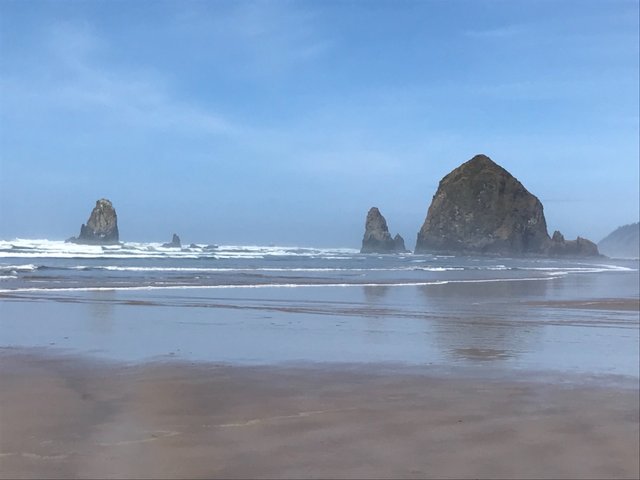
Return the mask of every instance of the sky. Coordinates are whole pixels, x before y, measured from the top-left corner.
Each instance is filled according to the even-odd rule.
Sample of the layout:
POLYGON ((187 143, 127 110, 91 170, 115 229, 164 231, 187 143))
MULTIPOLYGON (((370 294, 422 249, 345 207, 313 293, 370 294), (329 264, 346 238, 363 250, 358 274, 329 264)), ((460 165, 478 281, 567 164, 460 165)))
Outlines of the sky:
POLYGON ((169 241, 174 231, 187 243, 254 244, 360 247, 367 210, 376 205, 387 219, 392 235, 400 232, 411 249, 441 177, 476 154, 485 153, 513 174, 542 201, 550 233, 559 228, 568 239, 579 235, 598 241, 620 225, 639 221, 639 1, 614 1, 295 1, 16 1, 0 0, 0 239, 27 238, 65 239, 78 233, 98 198, 110 198, 117 209, 121 241, 169 241))

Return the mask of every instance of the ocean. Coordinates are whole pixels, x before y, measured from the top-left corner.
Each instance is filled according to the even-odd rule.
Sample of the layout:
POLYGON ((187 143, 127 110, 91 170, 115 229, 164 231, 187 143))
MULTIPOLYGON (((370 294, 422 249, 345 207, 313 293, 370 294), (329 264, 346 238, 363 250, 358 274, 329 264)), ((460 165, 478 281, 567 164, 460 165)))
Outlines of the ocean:
POLYGON ((125 361, 172 359, 258 365, 297 363, 394 364, 516 373, 525 371, 551 374, 614 375, 638 379, 639 314, 633 303, 639 299, 638 260, 509 258, 399 254, 395 255, 360 254, 357 250, 271 246, 199 245, 174 250, 155 243, 128 243, 106 247, 77 245, 59 241, 18 239, 0 242, 0 348, 7 349, 37 348, 125 361))

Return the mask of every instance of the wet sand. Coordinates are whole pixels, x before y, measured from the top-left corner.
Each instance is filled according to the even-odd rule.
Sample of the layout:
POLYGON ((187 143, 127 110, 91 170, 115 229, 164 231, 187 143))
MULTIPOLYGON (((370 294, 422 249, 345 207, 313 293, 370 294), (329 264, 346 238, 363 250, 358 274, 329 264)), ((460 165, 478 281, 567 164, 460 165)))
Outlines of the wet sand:
POLYGON ((478 378, 417 369, 368 366, 243 367, 206 363, 150 363, 134 364, 102 363, 84 358, 8 349, 0 350, 0 477, 5 478, 101 478, 116 477, 175 478, 244 478, 263 477, 296 478, 637 478, 639 474, 639 404, 637 381, 624 386, 604 383, 562 384, 513 378, 478 378))
POLYGON ((622 311, 640 311, 640 299, 636 298, 610 298, 608 299, 571 300, 553 301, 546 301, 526 302, 527 305, 542 307, 578 309, 595 310, 622 311))

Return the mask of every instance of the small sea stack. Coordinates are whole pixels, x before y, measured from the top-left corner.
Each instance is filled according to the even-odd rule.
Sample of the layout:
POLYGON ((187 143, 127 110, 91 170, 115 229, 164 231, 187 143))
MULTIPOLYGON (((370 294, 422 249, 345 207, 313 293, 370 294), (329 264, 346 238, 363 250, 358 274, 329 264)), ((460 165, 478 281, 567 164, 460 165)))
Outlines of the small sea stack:
POLYGON ((548 249, 549 256, 573 256, 577 257, 592 256, 599 256, 598 246, 593 242, 587 239, 578 236, 576 240, 565 240, 564 236, 559 231, 555 231, 552 236, 550 245, 548 249))
POLYGON ((110 200, 102 198, 96 201, 96 204, 86 224, 82 224, 79 236, 70 238, 67 241, 80 244, 97 245, 111 245, 119 243, 119 234, 117 222, 117 214, 110 200))
POLYGON ((165 243, 161 246, 163 247, 168 248, 180 248, 182 247, 180 238, 177 234, 173 233, 171 242, 165 243))
POLYGON ((408 252, 408 251, 405 246, 405 243, 403 237, 399 234, 395 234, 397 235, 393 238, 394 244, 394 250, 401 253, 404 252, 408 252))
POLYGON ((403 238, 398 234, 394 239, 390 235, 386 221, 377 207, 372 207, 368 212, 365 225, 365 231, 362 243, 361 253, 395 253, 406 252, 403 238))

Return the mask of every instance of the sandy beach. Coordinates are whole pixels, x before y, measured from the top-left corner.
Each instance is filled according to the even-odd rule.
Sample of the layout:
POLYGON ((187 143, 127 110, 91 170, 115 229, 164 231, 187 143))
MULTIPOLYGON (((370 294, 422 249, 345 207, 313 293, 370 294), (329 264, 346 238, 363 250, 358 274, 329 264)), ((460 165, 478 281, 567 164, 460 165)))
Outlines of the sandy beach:
POLYGON ((412 369, 370 366, 314 367, 247 367, 173 362, 169 363, 124 364, 104 363, 73 356, 58 356, 5 349, 0 364, 0 409, 2 432, 0 439, 0 475, 4 478, 364 478, 637 478, 640 472, 638 461, 638 389, 634 383, 613 386, 523 381, 516 378, 491 380, 412 369))
POLYGON ((228 258, 138 258, 141 247, 118 258, 45 258, 5 268, 11 274, 0 294, 0 478, 639 478, 639 280, 637 261, 596 264, 550 260, 411 257, 364 257, 348 251, 288 252, 261 246, 261 259, 243 257, 256 251, 227 249, 228 258))

